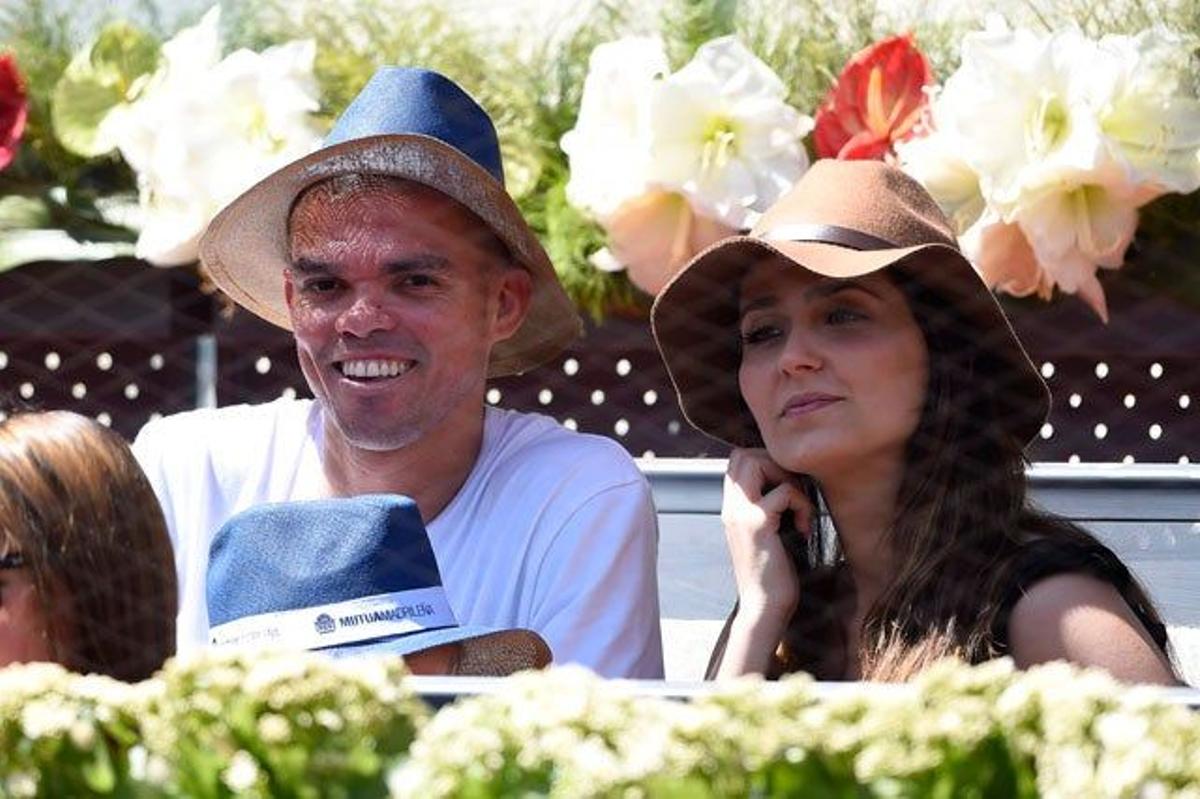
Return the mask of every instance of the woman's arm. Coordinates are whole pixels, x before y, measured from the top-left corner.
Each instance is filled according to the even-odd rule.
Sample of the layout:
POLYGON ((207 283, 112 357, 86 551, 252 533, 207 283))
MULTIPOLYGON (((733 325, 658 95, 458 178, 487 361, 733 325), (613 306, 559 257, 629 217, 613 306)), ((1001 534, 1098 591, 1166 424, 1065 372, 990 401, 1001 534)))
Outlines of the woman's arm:
POLYGON ((735 450, 730 457, 724 488, 722 519, 738 590, 738 605, 728 628, 728 636, 717 642, 724 652, 714 652, 717 679, 767 672, 788 623, 799 601, 800 587, 795 568, 783 545, 779 532, 782 514, 791 509, 799 529, 810 530, 813 510, 803 493, 786 473, 771 460, 764 450, 735 450))
POLYGON ((1126 683, 1180 684, 1167 659, 1116 588, 1111 583, 1083 573, 1063 573, 1036 582, 1014 606, 1009 622, 1009 644, 1016 664, 1022 668, 1053 660, 1065 660, 1084 666, 1101 667, 1126 683))

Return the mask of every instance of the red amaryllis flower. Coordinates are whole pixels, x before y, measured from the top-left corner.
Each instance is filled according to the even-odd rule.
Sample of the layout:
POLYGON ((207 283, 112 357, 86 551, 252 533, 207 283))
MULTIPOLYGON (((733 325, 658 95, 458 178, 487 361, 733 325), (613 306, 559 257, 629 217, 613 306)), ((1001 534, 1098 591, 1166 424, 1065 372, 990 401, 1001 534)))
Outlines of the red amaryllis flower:
POLYGON ((892 143, 910 138, 929 101, 924 89, 933 79, 929 61, 915 46, 910 35, 900 35, 881 40, 853 56, 826 97, 816 116, 814 133, 817 156, 844 159, 883 159, 893 154, 892 143))
POLYGON ((24 131, 27 115, 27 101, 24 84, 11 54, 0 54, 0 170, 6 168, 15 156, 19 142, 24 131))

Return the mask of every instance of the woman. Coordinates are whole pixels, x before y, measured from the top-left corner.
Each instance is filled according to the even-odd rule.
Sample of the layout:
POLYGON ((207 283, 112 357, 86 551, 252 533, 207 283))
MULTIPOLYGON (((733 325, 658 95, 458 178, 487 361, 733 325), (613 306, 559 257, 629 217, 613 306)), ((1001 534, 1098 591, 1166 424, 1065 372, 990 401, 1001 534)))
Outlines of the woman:
POLYGON ((82 416, 70 412, 24 413, 0 422, 0 667, 15 662, 54 661, 79 672, 97 672, 131 682, 149 677, 175 650, 176 579, 170 542, 158 501, 124 441, 117 434, 82 416))
POLYGON ((1048 392, 993 297, 958 249, 949 223, 926 192, 904 173, 878 162, 821 161, 761 219, 749 236, 727 239, 694 258, 661 293, 652 309, 655 335, 690 423, 732 446, 722 513, 740 598, 710 663, 710 677, 805 670, 822 679, 904 680, 943 656, 975 662, 1009 654, 1020 667, 1057 658, 1106 668, 1121 680, 1174 683, 1164 628, 1144 592, 1112 552, 1072 523, 1031 507, 1026 494, 1023 448, 1041 427, 1049 408, 1048 392))

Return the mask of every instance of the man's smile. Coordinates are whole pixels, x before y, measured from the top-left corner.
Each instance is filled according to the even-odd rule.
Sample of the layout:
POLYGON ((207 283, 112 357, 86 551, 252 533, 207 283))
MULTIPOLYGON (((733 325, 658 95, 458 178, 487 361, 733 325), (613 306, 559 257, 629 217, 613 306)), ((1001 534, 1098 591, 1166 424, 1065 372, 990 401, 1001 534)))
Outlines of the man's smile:
POLYGON ((374 380, 398 377, 406 373, 416 365, 415 360, 372 358, 370 359, 351 359, 335 362, 333 367, 344 377, 356 380, 374 380))

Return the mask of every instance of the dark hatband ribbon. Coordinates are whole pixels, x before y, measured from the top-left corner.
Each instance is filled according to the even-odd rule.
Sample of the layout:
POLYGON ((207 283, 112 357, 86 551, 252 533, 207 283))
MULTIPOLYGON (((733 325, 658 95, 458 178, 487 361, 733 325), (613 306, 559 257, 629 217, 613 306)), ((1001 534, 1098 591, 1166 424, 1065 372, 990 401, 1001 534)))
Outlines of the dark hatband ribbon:
POLYGON ((759 234, 758 238, 765 240, 776 240, 800 242, 815 242, 831 244, 856 250, 871 250, 898 249, 897 245, 885 240, 857 230, 833 225, 811 224, 793 224, 776 227, 759 234))

